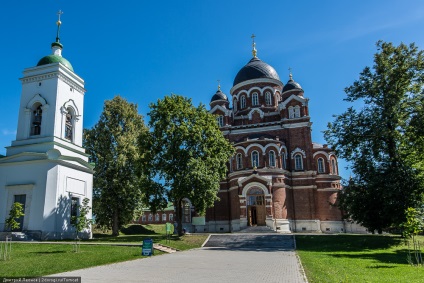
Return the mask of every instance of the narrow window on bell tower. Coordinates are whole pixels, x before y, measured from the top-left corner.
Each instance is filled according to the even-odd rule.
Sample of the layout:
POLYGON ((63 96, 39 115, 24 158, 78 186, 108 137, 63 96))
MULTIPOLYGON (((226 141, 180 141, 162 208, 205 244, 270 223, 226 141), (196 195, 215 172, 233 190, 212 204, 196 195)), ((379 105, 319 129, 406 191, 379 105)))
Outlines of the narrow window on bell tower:
POLYGON ((31 132, 30 133, 31 136, 37 135, 40 135, 41 131, 42 113, 41 104, 37 103, 32 107, 31 132))
POLYGON ((73 140, 73 130, 74 116, 73 112, 71 108, 68 108, 67 111, 66 115, 65 128, 65 136, 64 134, 65 139, 66 139, 72 142, 73 140))

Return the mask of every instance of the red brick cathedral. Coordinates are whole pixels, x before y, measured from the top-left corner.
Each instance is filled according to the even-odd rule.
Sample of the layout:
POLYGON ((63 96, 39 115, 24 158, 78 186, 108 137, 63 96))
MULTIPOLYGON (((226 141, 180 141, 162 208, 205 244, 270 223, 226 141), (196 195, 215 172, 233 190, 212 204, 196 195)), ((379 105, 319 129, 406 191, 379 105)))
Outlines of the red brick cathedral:
POLYGON ((248 226, 266 226, 281 232, 297 232, 301 231, 318 232, 342 232, 346 230, 340 210, 335 205, 337 193, 341 188, 337 158, 332 150, 326 146, 311 142, 311 120, 308 107, 308 98, 304 96, 304 90, 293 78, 291 73, 286 85, 282 82, 274 68, 258 58, 253 43, 253 58, 237 73, 228 98, 219 88, 210 101, 210 112, 216 115, 222 134, 236 147, 236 153, 230 160, 227 178, 220 183, 219 200, 215 206, 207 211, 205 223, 196 230, 215 232, 231 232, 240 230, 248 226))

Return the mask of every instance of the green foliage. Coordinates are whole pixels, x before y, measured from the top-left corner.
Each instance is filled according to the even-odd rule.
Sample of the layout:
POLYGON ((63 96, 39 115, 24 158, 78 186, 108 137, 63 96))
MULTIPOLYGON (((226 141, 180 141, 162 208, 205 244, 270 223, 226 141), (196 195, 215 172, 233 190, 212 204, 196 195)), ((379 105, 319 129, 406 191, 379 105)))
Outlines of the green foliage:
POLYGON ((402 235, 407 238, 417 235, 421 232, 423 231, 424 227, 424 215, 421 210, 420 212, 418 209, 412 208, 408 208, 406 211, 406 221, 401 225, 402 231, 402 235))
POLYGON ((362 106, 359 110, 351 107, 345 112, 335 117, 335 121, 329 124, 325 136, 329 144, 335 149, 339 156, 350 162, 354 176, 346 186, 340 196, 340 206, 346 213, 347 217, 360 223, 372 231, 394 226, 399 227, 405 220, 405 210, 409 207, 420 207, 424 190, 424 133, 422 126, 424 119, 423 103, 424 99, 423 85, 424 81, 424 52, 418 50, 415 44, 394 46, 390 43, 379 41, 377 45, 378 52, 374 57, 374 65, 372 69, 367 67, 361 72, 358 80, 345 89, 347 96, 346 101, 355 103, 362 106))
POLYGON ((151 177, 147 184, 146 201, 153 211, 166 207, 166 197, 176 205, 179 232, 181 235, 181 206, 183 198, 188 198, 201 214, 205 212, 207 208, 212 206, 217 199, 220 181, 226 176, 227 168, 226 164, 234 151, 233 147, 224 137, 218 127, 215 117, 208 112, 204 105, 193 106, 191 100, 174 94, 150 105, 151 110, 149 114, 150 118, 149 124, 151 131, 149 138, 141 141, 144 148, 150 150, 143 160, 145 174, 151 177))
POLYGON ((424 216, 423 212, 417 209, 413 208, 408 208, 406 211, 406 220, 401 226, 402 230, 402 235, 407 238, 408 248, 408 252, 407 261, 412 265, 422 266, 424 262, 421 251, 421 246, 422 244, 418 241, 416 237, 419 233, 423 231, 424 227, 424 216), (412 238, 412 241, 408 240, 412 238))
POLYGON ((20 223, 16 220, 18 219, 23 216, 24 216, 23 207, 21 203, 17 202, 13 203, 13 204, 9 213, 9 217, 6 220, 6 228, 13 230, 20 229, 20 223))
POLYGON ((76 216, 72 216, 71 219, 71 224, 75 229, 76 235, 76 239, 78 239, 78 237, 79 233, 86 229, 90 228, 92 223, 92 219, 88 219, 87 216, 89 213, 91 209, 92 208, 88 205, 90 201, 88 198, 84 198, 82 204, 83 205, 78 205, 78 213, 76 216))
POLYGON ((111 100, 106 101, 100 119, 92 129, 86 129, 84 132, 84 146, 90 155, 90 161, 96 164, 94 176, 93 207, 93 212, 96 218, 96 223, 107 228, 112 228, 112 235, 119 235, 119 228, 128 223, 132 220, 135 210, 141 206, 141 201, 142 195, 141 184, 142 176, 139 176, 137 168, 140 164, 140 160, 144 151, 140 149, 138 141, 143 140, 146 135, 148 130, 143 121, 142 116, 137 113, 137 105, 128 102, 120 96, 116 96, 111 100))

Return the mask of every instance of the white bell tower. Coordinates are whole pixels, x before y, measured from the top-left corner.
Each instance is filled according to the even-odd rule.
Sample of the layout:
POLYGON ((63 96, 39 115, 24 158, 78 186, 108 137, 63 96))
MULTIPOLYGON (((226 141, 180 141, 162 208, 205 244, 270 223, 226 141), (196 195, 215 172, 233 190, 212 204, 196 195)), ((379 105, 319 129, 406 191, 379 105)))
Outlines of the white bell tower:
MULTIPOLYGON (((66 238, 72 236, 73 228, 70 224, 70 217, 77 212, 76 207, 85 198, 89 198, 91 207, 93 166, 88 163, 88 156, 82 146, 84 97, 85 93, 84 82, 74 71, 71 63, 62 56, 63 46, 60 42, 61 10, 58 14, 56 41, 51 45, 52 53, 42 58, 35 67, 25 69, 21 78, 22 90, 18 116, 18 123, 16 139, 6 151, 6 157, 0 159, 0 231, 6 228, 1 224, 7 216, 11 205, 18 200, 25 206, 25 215, 22 221, 21 230, 34 237, 47 238, 66 238)), ((90 235, 91 231, 86 231, 86 236, 90 235)))

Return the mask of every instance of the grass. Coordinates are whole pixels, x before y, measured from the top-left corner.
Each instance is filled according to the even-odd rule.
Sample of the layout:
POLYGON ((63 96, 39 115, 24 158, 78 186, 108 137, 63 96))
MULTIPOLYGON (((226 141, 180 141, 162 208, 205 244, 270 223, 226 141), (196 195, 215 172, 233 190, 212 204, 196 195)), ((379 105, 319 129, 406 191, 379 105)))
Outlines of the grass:
MULTIPOLYGON (((72 251, 72 245, 68 244, 38 244, 16 243, 12 243, 12 250, 11 259, 6 261, 0 261, 0 282, 3 282, 2 278, 7 277, 35 277, 74 270, 84 268, 140 258, 143 258, 140 247, 103 246, 95 245, 81 245, 80 252, 76 253, 72 251)), ((155 250, 155 254, 159 254, 155 250)))
POLYGON ((192 234, 179 237, 175 235, 170 235, 168 238, 165 233, 165 225, 156 225, 152 224, 150 225, 130 225, 121 230, 121 231, 129 233, 127 234, 122 234, 118 236, 112 236, 108 234, 102 233, 97 233, 93 234, 94 239, 87 241, 94 242, 103 242, 126 243, 141 243, 144 239, 149 238, 153 239, 154 243, 158 243, 175 248, 179 250, 186 250, 200 247, 206 239, 208 235, 204 234, 192 234), (132 233, 137 232, 137 235, 132 233))
MULTIPOLYGON (((16 242, 12 243, 12 255, 10 260, 4 261, 0 261, 0 282, 3 282, 3 278, 14 277, 35 277, 64 272, 84 268, 141 258, 141 245, 143 239, 148 238, 152 238, 155 243, 159 243, 173 247, 181 250, 185 250, 200 247, 206 239, 207 235, 196 234, 179 237, 173 235, 168 242, 165 232, 165 225, 132 225, 122 230, 129 234, 113 237, 104 233, 98 233, 94 234, 95 238, 91 240, 86 240, 82 242, 105 243, 136 243, 140 245, 132 247, 123 246, 101 245, 80 245, 80 253, 73 252, 73 244, 50 244, 22 243, 16 242)), ((155 250, 155 256, 163 253, 155 250)))
MULTIPOLYGON (((344 235, 302 235, 296 236, 297 252, 300 258, 308 279, 310 283, 323 282, 415 282, 424 282, 424 267, 420 267, 412 266, 407 263, 407 247, 401 237, 381 235, 344 235)), ((424 237, 421 237, 419 241, 424 242, 424 237)))

